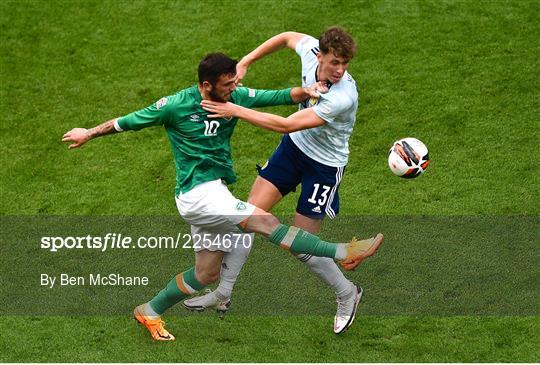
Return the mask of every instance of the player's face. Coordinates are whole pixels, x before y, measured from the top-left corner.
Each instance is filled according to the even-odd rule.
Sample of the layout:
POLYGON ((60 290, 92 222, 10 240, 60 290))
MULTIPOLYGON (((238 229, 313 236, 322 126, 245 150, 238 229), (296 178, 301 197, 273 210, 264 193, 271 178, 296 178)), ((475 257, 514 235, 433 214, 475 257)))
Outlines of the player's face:
POLYGON ((209 95, 212 101, 225 102, 229 100, 232 92, 237 88, 235 81, 236 77, 236 74, 227 74, 225 75, 221 75, 218 79, 215 85, 210 85, 209 95))
POLYGON ((324 54, 321 51, 317 56, 319 63, 319 69, 318 76, 320 80, 327 80, 333 83, 340 81, 343 76, 349 65, 350 60, 342 57, 337 57, 331 52, 324 54))

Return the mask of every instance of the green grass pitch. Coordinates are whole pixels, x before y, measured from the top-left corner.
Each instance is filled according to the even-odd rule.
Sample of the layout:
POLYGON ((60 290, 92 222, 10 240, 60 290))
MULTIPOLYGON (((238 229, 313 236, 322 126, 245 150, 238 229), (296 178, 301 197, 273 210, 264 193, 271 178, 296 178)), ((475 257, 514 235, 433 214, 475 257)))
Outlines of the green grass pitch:
MULTIPOLYGON (((2 240, 0 246, 0 362, 540 362, 540 352, 539 162, 538 158, 539 118, 540 1, 410 1, 380 0, 323 2, 303 1, 6 1, 0 2, 0 163, 2 240), (381 227, 389 238, 378 254, 348 276, 364 286, 366 293, 356 324, 341 337, 330 332, 334 308, 333 295, 297 262, 259 239, 237 285, 232 312, 220 320, 216 314, 193 315, 175 307, 165 321, 178 340, 173 343, 153 343, 147 333, 130 319, 130 308, 149 298, 170 277, 193 261, 190 250, 173 257, 160 250, 135 250, 123 256, 57 254, 36 251, 39 224, 22 229, 15 222, 40 222, 50 216, 106 217, 175 216, 173 163, 165 133, 158 128, 97 139, 81 149, 70 151, 60 142, 62 134, 74 127, 89 127, 145 106, 164 96, 196 83, 196 66, 206 52, 222 51, 237 59, 271 36, 289 29, 315 35, 331 25, 345 26, 359 43, 359 53, 349 67, 360 88, 357 124, 350 144, 351 156, 340 191, 341 213, 335 222, 326 221, 321 234, 330 239, 355 232, 358 221, 369 234, 381 227), (38 285, 38 272, 52 263, 67 270, 101 268, 117 263, 121 269, 153 273, 152 286, 113 290, 108 294, 59 291, 60 305, 94 309, 86 315, 48 315, 36 311, 51 305, 50 293, 38 285), (394 140, 410 135, 427 143, 432 161, 426 175, 410 182, 394 177, 386 166, 387 151, 394 140), (143 265, 156 262, 155 273, 143 265)), ((233 157, 239 180, 231 189, 238 198, 246 198, 255 175, 255 163, 264 163, 281 137, 240 122, 232 141, 233 157)), ((300 63, 291 51, 283 51, 253 64, 243 83, 254 88, 283 88, 299 84, 300 63)), ((294 211, 297 195, 286 197, 274 212, 287 218, 294 211)), ((293 106, 266 109, 286 116, 294 111, 293 106)))

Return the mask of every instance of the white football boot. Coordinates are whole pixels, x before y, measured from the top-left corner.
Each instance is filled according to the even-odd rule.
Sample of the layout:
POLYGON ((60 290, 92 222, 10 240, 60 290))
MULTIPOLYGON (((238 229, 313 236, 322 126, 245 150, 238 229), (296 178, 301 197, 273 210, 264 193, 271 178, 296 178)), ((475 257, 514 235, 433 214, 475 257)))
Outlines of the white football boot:
POLYGON ((218 313, 223 314, 228 311, 231 304, 231 299, 221 300, 219 299, 214 292, 209 289, 205 289, 206 294, 201 296, 197 296, 186 300, 183 303, 184 307, 190 310, 200 312, 204 311, 206 309, 215 309, 218 313))
POLYGON ((361 287, 355 285, 354 290, 355 292, 349 297, 351 298, 345 300, 337 299, 337 310, 336 314, 334 318, 334 333, 338 334, 342 333, 350 327, 354 321, 358 305, 360 302, 362 297, 363 291, 361 287))

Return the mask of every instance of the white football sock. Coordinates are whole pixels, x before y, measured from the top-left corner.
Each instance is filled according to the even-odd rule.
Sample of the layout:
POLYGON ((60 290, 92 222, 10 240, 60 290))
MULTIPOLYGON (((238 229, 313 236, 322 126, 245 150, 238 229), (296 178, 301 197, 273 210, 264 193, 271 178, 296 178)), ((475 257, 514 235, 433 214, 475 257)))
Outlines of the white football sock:
POLYGON ((341 298, 345 298, 351 294, 354 288, 354 284, 345 277, 333 259, 324 257, 318 257, 305 254, 301 254, 296 257, 306 264, 312 272, 331 288, 333 289, 337 297, 341 298))
POLYGON ((219 285, 214 292, 216 296, 219 300, 225 300, 230 298, 237 278, 245 262, 246 262, 254 242, 254 233, 249 234, 244 234, 240 239, 232 251, 225 254, 222 262, 222 266, 220 276, 220 281, 219 285), (249 243, 249 247, 244 247, 249 243), (246 245, 242 244, 244 242, 246 245))
POLYGON ((344 260, 347 256, 347 244, 344 244, 340 243, 342 244, 337 244, 335 259, 340 260, 344 260))
POLYGON ((154 311, 148 302, 144 304, 144 314, 149 317, 153 320, 160 318, 160 315, 154 311))

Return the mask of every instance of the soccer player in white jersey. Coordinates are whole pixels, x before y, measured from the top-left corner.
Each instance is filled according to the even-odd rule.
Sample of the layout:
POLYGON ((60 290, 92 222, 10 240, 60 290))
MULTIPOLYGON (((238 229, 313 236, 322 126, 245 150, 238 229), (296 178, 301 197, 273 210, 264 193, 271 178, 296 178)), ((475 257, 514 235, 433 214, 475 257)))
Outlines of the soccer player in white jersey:
MULTIPOLYGON (((286 118, 266 113, 258 112, 229 103, 203 102, 203 108, 217 116, 238 117, 258 126, 283 133, 287 133, 265 166, 259 170, 259 175, 254 183, 248 201, 267 212, 286 195, 301 184, 302 189, 298 202, 293 225, 312 233, 319 231, 323 219, 327 214, 332 220, 338 214, 339 208, 338 190, 349 155, 348 141, 353 130, 358 104, 358 94, 355 81, 347 71, 350 61, 356 52, 356 44, 350 35, 340 27, 331 27, 324 32, 319 39, 297 32, 286 32, 270 38, 242 59, 237 66, 237 79, 241 81, 251 63, 284 47, 292 49, 300 56, 302 63, 302 86, 325 81, 329 90, 318 98, 309 99, 299 105, 299 111, 286 118), (311 129, 295 131, 289 126, 297 124, 310 125, 311 129)), ((334 331, 337 335, 349 328, 354 320, 357 308, 362 296, 362 289, 347 279, 332 259, 317 257, 307 254, 297 254, 298 259, 307 264, 311 271, 335 291, 338 305, 334 323, 334 331)), ((215 308, 223 312, 228 308, 233 287, 238 274, 248 255, 250 250, 236 250, 225 255, 219 287, 213 292, 183 302, 188 309, 201 310, 205 308, 215 308)))

